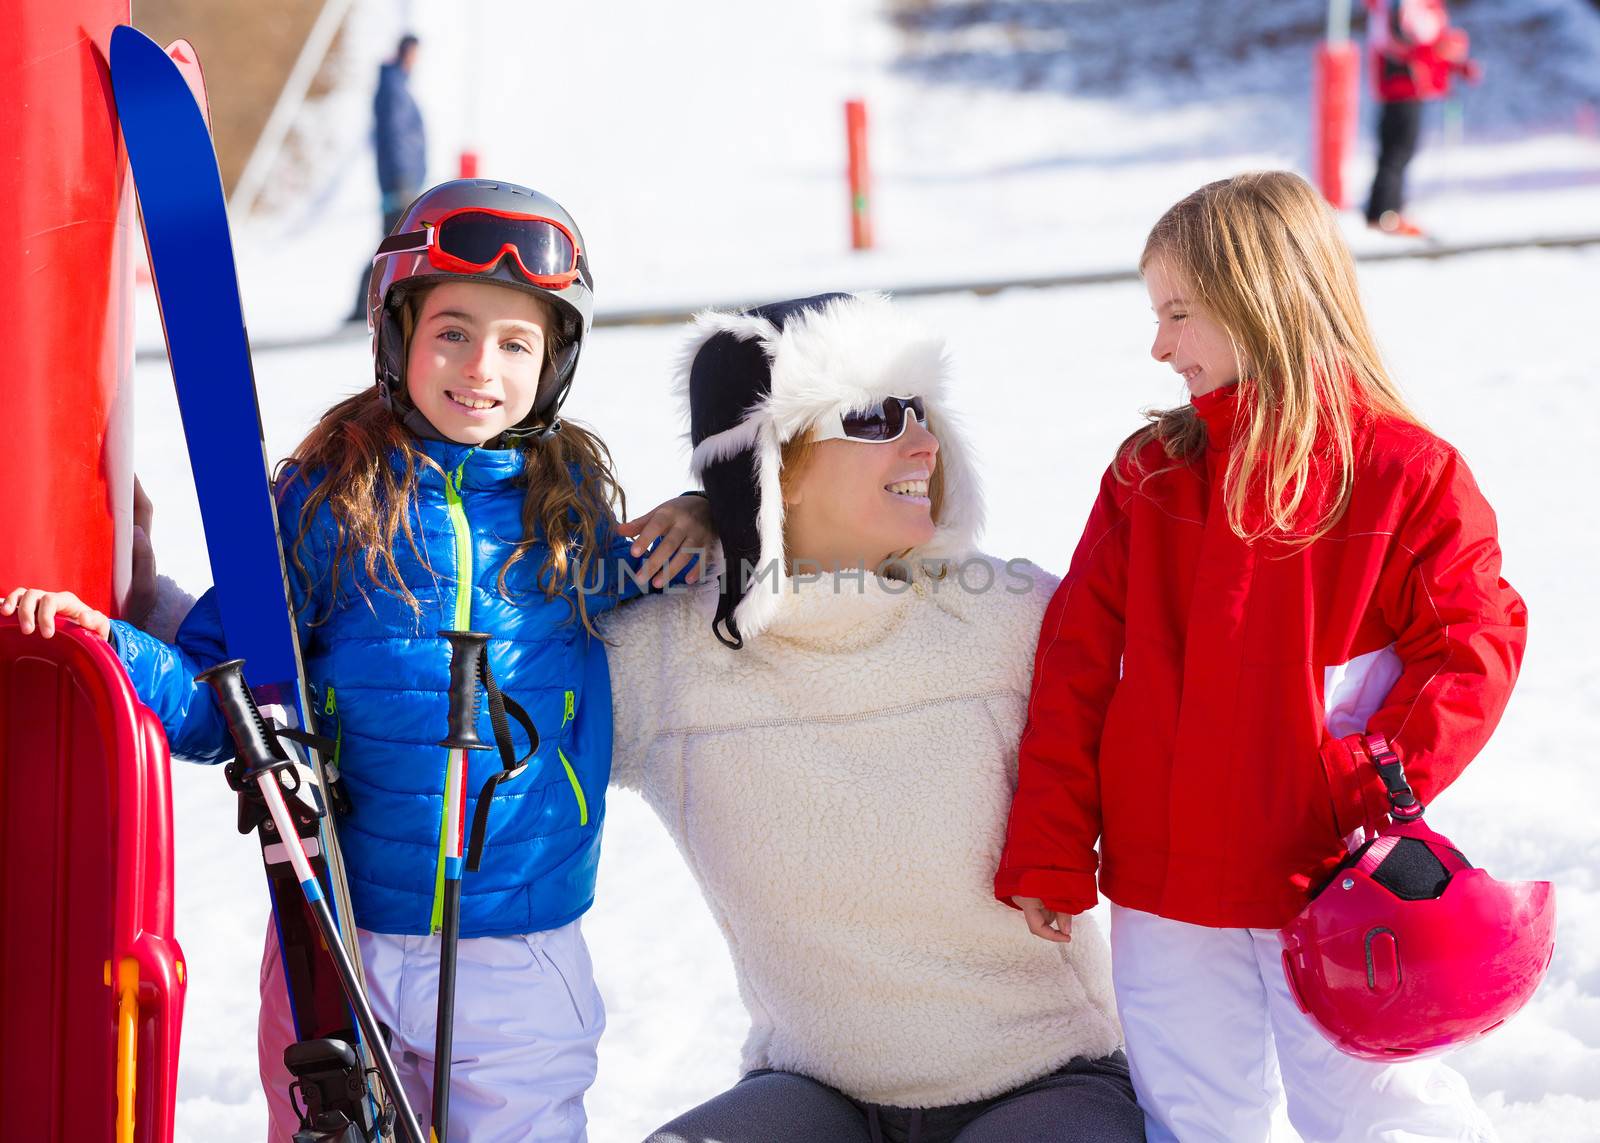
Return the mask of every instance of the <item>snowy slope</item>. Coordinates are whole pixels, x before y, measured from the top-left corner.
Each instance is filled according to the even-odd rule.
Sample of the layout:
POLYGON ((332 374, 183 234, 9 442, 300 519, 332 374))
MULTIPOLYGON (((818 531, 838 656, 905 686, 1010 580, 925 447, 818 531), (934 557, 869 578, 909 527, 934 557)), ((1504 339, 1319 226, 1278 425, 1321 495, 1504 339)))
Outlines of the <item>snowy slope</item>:
MULTIPOLYGON (((1256 45, 1229 78, 1202 52, 1202 75, 1132 73, 1121 88, 977 82, 956 62, 926 63, 965 51, 1060 54, 1060 33, 899 28, 866 0, 754 5, 717 0, 528 6, 497 0, 408 6, 426 47, 416 84, 429 114, 436 175, 450 175, 455 151, 470 138, 490 171, 553 192, 583 221, 604 307, 793 295, 819 289, 1131 264, 1159 210, 1201 182, 1248 166, 1295 164, 1303 153, 1294 47, 1256 45), (847 253, 840 99, 859 91, 872 100, 881 249, 863 257, 847 253)), ((1589 338, 1599 252, 1517 254, 1366 268, 1362 277, 1385 350, 1426 420, 1463 448, 1502 519, 1508 578, 1528 596, 1534 629, 1524 680, 1496 742, 1437 809, 1437 824, 1500 876, 1552 876, 1561 888, 1561 940, 1549 984, 1519 1020, 1459 1060, 1507 1140, 1600 1140, 1600 848, 1591 825, 1600 785, 1586 759, 1600 729, 1600 640, 1586 582, 1600 565, 1600 538, 1582 496, 1600 482, 1600 433, 1590 412, 1599 378, 1589 338)), ((947 331, 992 501, 988 548, 1063 570, 1105 460, 1146 404, 1178 400, 1178 384, 1144 355, 1151 321, 1139 286, 934 298, 907 304, 947 331)), ((611 1017, 589 1110, 596 1143, 624 1143, 733 1080, 745 1022, 721 939, 666 837, 635 798, 613 798, 599 903, 586 924, 611 1017)), ((233 833, 231 797, 219 772, 184 766, 177 772, 179 924, 191 978, 181 1083, 180 1139, 231 1141, 262 1137, 252 1027, 265 906, 253 844, 233 833)), ((1560 131, 1522 139, 1515 130, 1564 119, 1584 89, 1570 51, 1595 75, 1594 9, 1579 0, 1467 6, 1489 28, 1538 17, 1524 43, 1547 44, 1562 84, 1504 117, 1490 137, 1457 145, 1425 152, 1417 165, 1417 212, 1467 236, 1595 227, 1600 143, 1560 131)), ((352 64, 353 86, 319 110, 342 156, 305 200, 240 227, 240 259, 253 331, 266 334, 326 326, 348 305, 356 265, 373 244, 376 206, 361 141, 364 71, 352 64)), ((660 327, 597 333, 570 407, 614 445, 633 504, 652 503, 684 486, 683 426, 664 384, 680 333, 660 327)), ((155 542, 165 571, 197 590, 209 577, 164 367, 137 372, 137 465, 158 506, 155 542)), ((364 344, 265 355, 257 362, 270 452, 281 456, 329 403, 371 381, 364 344)), ((362 3, 358 57, 371 62, 400 26, 404 4, 362 3)), ((1144 67, 1181 24, 1115 23, 1144 67)), ((965 5, 975 11, 1108 14, 1126 5, 965 5)), ((160 326, 143 313, 140 341, 158 342, 160 326)))

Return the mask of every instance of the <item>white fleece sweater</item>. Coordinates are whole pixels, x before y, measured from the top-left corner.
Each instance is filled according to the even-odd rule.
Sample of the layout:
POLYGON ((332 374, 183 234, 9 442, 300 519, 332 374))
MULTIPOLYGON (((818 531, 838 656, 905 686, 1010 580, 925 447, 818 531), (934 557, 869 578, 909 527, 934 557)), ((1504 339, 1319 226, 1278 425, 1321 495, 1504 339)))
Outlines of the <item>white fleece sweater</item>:
POLYGON ((646 598, 608 617, 616 731, 612 781, 640 791, 664 822, 696 877, 732 951, 741 991, 752 1020, 742 1066, 797 1071, 870 1102, 908 1107, 950 1106, 1006 1092, 1078 1056, 1100 1057, 1120 1046, 1105 940, 1089 917, 1076 918, 1070 945, 1053 946, 1029 934, 1020 914, 996 902, 991 893, 1013 788, 1038 628, 1056 580, 1031 565, 986 561, 996 574, 993 590, 976 594, 948 584, 816 583, 788 589, 770 629, 735 652, 710 633, 716 586, 646 598))

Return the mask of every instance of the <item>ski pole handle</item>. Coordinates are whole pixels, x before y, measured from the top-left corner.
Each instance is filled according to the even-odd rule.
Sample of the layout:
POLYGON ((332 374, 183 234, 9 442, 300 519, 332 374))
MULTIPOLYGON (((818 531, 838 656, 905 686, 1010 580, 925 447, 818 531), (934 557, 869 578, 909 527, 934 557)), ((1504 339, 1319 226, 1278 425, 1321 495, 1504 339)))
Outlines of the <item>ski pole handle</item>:
POLYGON ((488 750, 493 748, 481 740, 477 732, 477 717, 479 709, 478 684, 489 635, 477 632, 446 630, 438 633, 449 642, 451 650, 449 690, 448 734, 438 745, 451 749, 488 750))
POLYGON ((290 764, 291 760, 262 716, 244 680, 242 669, 244 659, 234 659, 226 661, 198 674, 196 680, 208 683, 213 689, 226 724, 235 744, 236 755, 248 775, 290 764))

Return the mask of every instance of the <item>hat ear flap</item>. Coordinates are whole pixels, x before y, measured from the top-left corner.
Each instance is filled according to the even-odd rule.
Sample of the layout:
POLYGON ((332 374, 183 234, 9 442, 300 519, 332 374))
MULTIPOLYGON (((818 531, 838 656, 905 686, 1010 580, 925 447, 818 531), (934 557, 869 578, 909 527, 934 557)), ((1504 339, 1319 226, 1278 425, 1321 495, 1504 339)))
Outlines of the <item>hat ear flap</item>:
POLYGON ((758 557, 747 583, 744 569, 736 569, 743 588, 743 597, 734 613, 740 628, 746 635, 755 635, 765 630, 774 619, 789 584, 784 538, 785 512, 781 485, 782 445, 777 427, 770 421, 763 421, 752 455, 757 502, 753 513, 758 557))
POLYGON ((753 562, 759 560, 760 543, 757 522, 760 491, 751 476, 752 453, 741 452, 708 464, 700 474, 723 551, 723 566, 713 631, 719 640, 732 649, 741 649, 744 640, 736 622, 735 613, 745 594, 745 578, 753 562))
POLYGON ((723 569, 713 631, 721 642, 733 649, 742 648, 745 637, 760 634, 772 621, 788 582, 784 548, 784 509, 781 486, 781 448, 775 428, 762 423, 753 446, 708 464, 701 473, 722 545, 723 569))

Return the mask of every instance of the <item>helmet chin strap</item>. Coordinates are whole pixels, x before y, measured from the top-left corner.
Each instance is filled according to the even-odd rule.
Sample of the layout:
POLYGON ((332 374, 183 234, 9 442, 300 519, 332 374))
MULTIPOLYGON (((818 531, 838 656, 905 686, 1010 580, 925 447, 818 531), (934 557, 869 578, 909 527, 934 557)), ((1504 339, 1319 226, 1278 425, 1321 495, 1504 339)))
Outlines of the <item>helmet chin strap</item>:
MULTIPOLYGON (((450 439, 437 429, 420 410, 406 401, 405 410, 401 416, 401 423, 410 433, 418 438, 450 443, 450 439)), ((391 410, 397 413, 401 411, 391 404, 391 410)))
POLYGON ((567 378, 553 393, 543 409, 536 408, 523 423, 505 430, 501 436, 514 439, 532 438, 542 443, 549 440, 561 431, 563 424, 559 416, 559 411, 570 390, 572 365, 569 361, 567 365, 567 378), (537 418, 547 418, 548 423, 542 426, 537 423, 537 418))
POLYGON ((501 436, 508 439, 519 440, 532 438, 542 443, 557 435, 563 427, 563 422, 557 417, 553 417, 548 425, 542 426, 536 424, 516 426, 503 431, 501 436))

